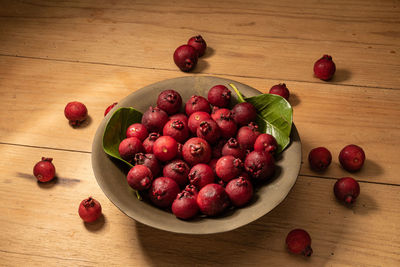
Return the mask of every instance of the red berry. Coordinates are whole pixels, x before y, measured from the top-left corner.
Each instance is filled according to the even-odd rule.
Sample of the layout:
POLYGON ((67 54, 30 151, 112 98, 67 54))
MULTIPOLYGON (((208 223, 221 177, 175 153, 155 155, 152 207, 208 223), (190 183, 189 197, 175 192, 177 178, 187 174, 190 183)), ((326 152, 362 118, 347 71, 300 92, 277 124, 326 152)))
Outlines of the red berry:
POLYGON ((224 145, 222 148, 222 156, 232 155, 233 156, 236 158, 241 158, 239 159, 244 160, 246 153, 245 155, 245 150, 243 150, 243 149, 235 138, 230 138, 224 145))
POLYGON ((194 217, 195 217, 199 210, 196 199, 197 197, 197 193, 193 195, 192 191, 189 191, 185 189, 180 193, 179 193, 177 197, 172 204, 171 208, 173 213, 177 218, 184 219, 190 219, 194 217))
POLYGON ((233 117, 231 111, 229 109, 225 108, 219 108, 215 106, 214 106, 212 110, 211 117, 214 121, 216 121, 221 118, 226 117, 233 117))
POLYGON ((272 154, 275 152, 278 147, 277 141, 276 140, 273 136, 269 134, 263 133, 258 136, 254 144, 254 149, 255 151, 271 153, 272 154))
POLYGON ((247 204, 251 199, 253 195, 253 187, 251 183, 247 178, 243 177, 239 177, 228 182, 226 186, 225 190, 234 206, 239 207, 241 207, 247 204))
POLYGON ((161 161, 165 161, 172 160, 177 155, 178 149, 177 141, 173 138, 169 136, 161 136, 154 142, 153 147, 153 153, 156 157, 158 159, 161 161))
POLYGON ((208 95, 208 99, 209 103, 220 108, 225 108, 229 106, 231 98, 231 92, 228 88, 223 85, 216 85, 209 90, 208 95))
POLYGON ((131 162, 133 161, 136 153, 143 152, 144 149, 142 144, 140 140, 136 137, 130 137, 121 141, 119 145, 119 153, 122 159, 127 160, 125 161, 131 162))
POLYGON ((221 135, 220 130, 217 124, 214 120, 210 119, 209 120, 205 120, 200 123, 198 128, 197 129, 197 136, 204 139, 211 144, 213 144, 217 142, 221 135))
POLYGON ((185 142, 182 149, 182 155, 184 160, 192 166, 197 164, 200 163, 207 163, 210 161, 211 157, 211 148, 207 141, 201 138, 195 138, 192 138, 185 142))
POLYGON ((177 159, 170 162, 164 166, 163 171, 163 175, 164 177, 168 177, 172 179, 182 188, 184 188, 187 183, 188 185, 188 176, 190 169, 190 168, 186 162, 182 160, 177 159))
POLYGON ((239 176, 239 175, 243 170, 243 162, 238 158, 233 157, 232 155, 227 155, 229 156, 224 156, 219 159, 216 164, 216 168, 215 170, 218 177, 225 182, 227 182, 239 176))
POLYGON ((146 153, 153 153, 153 145, 156 139, 157 139, 161 136, 160 135, 159 133, 152 132, 154 133, 150 133, 148 137, 143 141, 143 146, 146 153))
POLYGON ((211 115, 203 111, 199 111, 193 113, 189 116, 188 123, 189 130, 194 134, 198 133, 197 132, 197 129, 201 122, 207 120, 211 119, 211 115))
POLYGON ((246 172, 256 181, 263 181, 267 180, 273 176, 275 169, 274 159, 270 153, 255 151, 251 151, 246 157, 244 164, 246 172))
POLYGON ((136 165, 131 168, 127 175, 127 181, 130 187, 136 190, 143 190, 148 189, 151 185, 153 178, 152 172, 147 166, 143 165, 136 165))
POLYGON ((137 137, 140 141, 144 141, 148 136, 148 133, 146 128, 143 124, 139 123, 134 123, 127 128, 126 135, 128 137, 137 137))
POLYGON ((316 171, 325 171, 330 164, 332 159, 332 156, 329 150, 324 147, 318 147, 311 150, 308 157, 310 167, 316 171))
POLYGON ((171 206, 176 197, 180 191, 178 184, 172 179, 167 177, 159 177, 153 181, 152 185, 149 191, 150 201, 151 199, 152 203, 159 207, 163 208, 167 208, 171 206))
POLYGON ((325 55, 314 63, 314 72, 315 76, 323 80, 330 80, 333 76, 336 70, 336 68, 335 64, 332 59, 332 57, 328 55, 325 55))
POLYGON ((216 120, 216 122, 220 130, 221 134, 222 137, 227 139, 235 136, 237 132, 237 126, 233 118, 231 111, 228 115, 221 114, 220 118, 216 120))
POLYGON ((336 182, 334 186, 334 193, 336 197, 336 198, 349 204, 354 202, 355 200, 358 196, 360 192, 360 188, 358 182, 352 178, 350 177, 345 177, 336 181, 336 182))
POLYGON ((201 163, 199 163, 192 167, 190 171, 188 176, 190 183, 191 184, 195 186, 199 189, 203 188, 206 184, 214 183, 215 178, 213 170, 209 165, 201 163))
POLYGON ((197 36, 191 37, 188 41, 188 45, 192 46, 197 52, 198 56, 199 57, 203 56, 206 50, 207 46, 206 42, 205 41, 202 37, 203 36, 199 35, 197 36))
POLYGON ((92 197, 88 197, 90 198, 85 199, 80 203, 78 211, 79 215, 82 219, 84 221, 88 223, 96 221, 101 215, 102 213, 102 209, 100 203, 92 197))
POLYGON ((361 169, 364 163, 365 159, 365 154, 362 148, 356 145, 351 144, 353 145, 348 145, 342 149, 339 155, 339 159, 340 163, 345 170, 352 172, 357 171, 361 169))
POLYGON ((149 154, 151 153, 146 154, 140 153, 136 153, 134 159, 134 164, 137 165, 143 165, 149 168, 151 171, 153 175, 153 177, 157 177, 157 176, 160 171, 160 164, 156 158, 154 154, 149 154))
POLYGON ((210 105, 208 101, 204 97, 196 95, 194 95, 186 102, 185 107, 185 111, 188 116, 189 116, 193 113, 199 111, 203 111, 207 113, 210 113, 211 111, 210 105))
POLYGON ((188 124, 188 118, 185 114, 181 113, 176 113, 178 114, 171 115, 169 118, 169 120, 180 120, 187 124, 188 124))
POLYGON ((86 107, 83 103, 75 101, 67 104, 64 110, 64 114, 67 119, 68 119, 70 124, 74 126, 78 125, 82 122, 87 119, 88 115, 88 111, 86 107))
POLYGON ((286 244, 289 251, 295 254, 302 254, 306 256, 311 256, 311 255, 313 251, 311 247, 311 238, 310 236, 305 230, 301 229, 294 229, 288 233, 286 240, 286 244))
POLYGON ((161 109, 157 107, 149 107, 149 109, 143 114, 141 122, 146 128, 148 132, 156 132, 161 133, 165 124, 169 119, 169 118, 166 112, 161 109))
POLYGON ((253 122, 252 122, 247 125, 248 126, 243 126, 238 130, 236 138, 241 147, 245 150, 247 149, 252 150, 254 146, 254 144, 257 138, 261 133, 258 130, 258 125, 253 122))
POLYGON ((163 131, 163 135, 166 136, 170 136, 174 138, 177 142, 184 142, 189 136, 189 131, 188 127, 186 123, 180 120, 169 120, 164 126, 163 131))
POLYGON ((269 92, 271 94, 279 95, 287 100, 289 100, 290 93, 289 92, 288 88, 287 88, 285 83, 281 83, 283 84, 279 84, 272 86, 269 92))
POLYGON ((222 213, 226 209, 229 207, 230 203, 229 197, 226 192, 224 188, 220 185, 216 184, 208 184, 201 189, 198 194, 197 199, 197 203, 200 210, 203 214, 210 216, 215 216, 222 213))
POLYGON ((182 100, 181 95, 177 92, 173 90, 165 90, 159 94, 157 101, 157 107, 165 111, 167 114, 171 115, 177 113, 180 109, 182 104, 182 100))
POLYGON ((35 164, 33 171, 34 176, 36 177, 38 181, 43 182, 47 182, 51 180, 55 177, 55 168, 53 164, 52 163, 53 158, 48 158, 42 157, 42 160, 35 164))
POLYGON ((239 103, 234 106, 232 110, 233 117, 236 123, 241 126, 247 125, 251 122, 255 121, 257 116, 257 112, 255 108, 251 103, 247 102, 242 102, 244 103, 239 103))
POLYGON ((173 58, 175 63, 180 69, 181 70, 185 72, 188 72, 195 68, 196 65, 198 60, 198 54, 195 48, 189 45, 182 45, 177 48, 174 53, 173 58))
POLYGON ((117 105, 118 103, 119 102, 114 102, 114 103, 107 107, 105 111, 104 116, 106 116, 109 112, 109 111, 113 109, 113 107, 117 105))

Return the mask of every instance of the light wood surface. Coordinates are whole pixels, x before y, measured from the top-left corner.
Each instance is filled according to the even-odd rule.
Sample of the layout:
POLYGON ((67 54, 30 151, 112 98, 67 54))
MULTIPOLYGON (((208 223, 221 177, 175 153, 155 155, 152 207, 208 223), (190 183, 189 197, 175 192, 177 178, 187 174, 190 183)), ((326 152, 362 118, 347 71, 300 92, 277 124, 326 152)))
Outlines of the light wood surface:
POLYGON ((2 156, 0 186, 0 266, 175 266, 179 265, 338 266, 400 266, 400 179, 400 106, 400 46, 399 37, 400 9, 399 1, 202 1, 44 1, 0 1, 0 149, 2 156), (282 204, 259 220, 231 232, 204 236, 178 235, 150 228, 134 221, 119 211, 105 196, 97 184, 91 168, 90 152, 93 136, 107 106, 146 85, 162 80, 187 75, 215 75, 239 81, 266 93, 273 84, 285 82, 290 90, 295 122, 302 141, 302 166, 297 183, 282 204), (197 33, 202 34, 210 48, 193 73, 181 73, 173 63, 172 54, 175 48, 197 33), (314 254, 308 259, 289 254, 283 245, 287 234, 292 228, 305 228, 311 235, 314 254), (356 203, 349 208, 337 202, 332 193, 333 183, 342 176, 352 176, 360 182, 361 194, 356 203), (341 168, 337 158, 341 148, 350 143, 361 145, 367 154, 366 164, 360 172, 350 174, 341 168), (79 202, 91 194, 103 205, 104 218, 92 225, 84 225, 77 213, 79 202), (81 128, 72 129, 62 113, 66 103, 75 100, 83 102, 88 106, 90 118, 81 128), (38 184, 32 174, 33 165, 43 156, 53 157, 59 179, 48 184, 38 184), (325 173, 310 171, 307 159, 309 150, 317 146, 326 146, 333 154, 333 163, 325 173), (326 53, 332 55, 337 66, 337 72, 333 81, 323 82, 313 77, 312 68, 314 61, 326 53))

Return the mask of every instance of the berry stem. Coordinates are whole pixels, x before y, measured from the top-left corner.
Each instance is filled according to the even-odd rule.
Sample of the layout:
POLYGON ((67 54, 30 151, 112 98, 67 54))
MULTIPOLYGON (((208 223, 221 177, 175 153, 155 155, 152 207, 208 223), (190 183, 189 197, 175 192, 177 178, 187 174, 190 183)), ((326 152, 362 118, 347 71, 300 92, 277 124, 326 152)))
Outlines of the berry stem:
POLYGON ((311 247, 309 246, 307 246, 303 252, 304 255, 308 257, 310 257, 312 255, 313 251, 311 247))

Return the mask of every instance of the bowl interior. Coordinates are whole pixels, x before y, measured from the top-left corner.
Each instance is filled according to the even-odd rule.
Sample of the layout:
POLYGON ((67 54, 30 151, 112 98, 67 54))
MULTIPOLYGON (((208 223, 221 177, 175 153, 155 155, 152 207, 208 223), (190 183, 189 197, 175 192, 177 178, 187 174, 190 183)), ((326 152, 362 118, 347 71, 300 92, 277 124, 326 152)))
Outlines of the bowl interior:
MULTIPOLYGON (((179 220, 173 214, 155 207, 144 201, 139 201, 134 192, 128 185, 126 181, 126 166, 106 155, 102 148, 102 138, 105 127, 111 116, 111 111, 100 124, 95 135, 92 147, 92 167, 98 183, 105 194, 120 210, 130 217, 144 224, 160 229, 177 233, 200 234, 218 233, 231 230, 247 224, 261 217, 273 209, 286 197, 296 180, 299 172, 301 160, 301 142, 294 124, 292 130, 291 144, 279 157, 275 177, 269 182, 258 188, 252 203, 243 208, 236 209, 216 218, 200 218, 189 221, 179 220)), ((168 89, 174 89, 180 93, 184 103, 194 94, 201 95, 207 97, 208 91, 213 85, 222 84, 229 88, 228 84, 233 83, 246 96, 253 96, 261 93, 255 89, 235 81, 217 77, 207 76, 191 76, 166 80, 150 85, 138 90, 119 101, 115 109, 122 107, 133 107, 142 112, 150 106, 155 106, 158 94, 162 91, 168 89)), ((236 94, 232 91, 232 96, 236 98, 236 94)))

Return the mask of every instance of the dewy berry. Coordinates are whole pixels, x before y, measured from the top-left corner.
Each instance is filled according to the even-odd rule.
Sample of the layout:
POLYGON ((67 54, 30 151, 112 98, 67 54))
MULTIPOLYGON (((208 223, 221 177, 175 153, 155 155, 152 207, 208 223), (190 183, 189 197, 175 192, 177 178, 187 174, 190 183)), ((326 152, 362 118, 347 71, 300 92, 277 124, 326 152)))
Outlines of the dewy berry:
POLYGON ((176 113, 178 114, 175 114, 169 117, 169 120, 180 120, 187 124, 188 124, 188 116, 184 115, 186 114, 180 113, 176 113))
POLYGON ((287 100, 289 100, 290 93, 289 92, 288 88, 287 88, 285 83, 281 83, 283 84, 279 84, 272 86, 270 90, 269 91, 270 94, 273 94, 278 95, 286 99, 287 100))
POLYGON ((333 63, 332 57, 328 55, 325 55, 314 63, 314 72, 315 76, 321 79, 326 81, 331 79, 336 71, 336 67, 334 61, 333 63))
POLYGON ((35 164, 33 171, 34 176, 36 177, 38 181, 43 182, 47 182, 52 180, 55 176, 55 168, 52 162, 53 158, 48 158, 42 157, 42 160, 35 164))
POLYGON ((186 184, 188 184, 188 176, 190 169, 190 168, 186 162, 182 160, 178 159, 177 159, 170 162, 164 166, 163 171, 163 175, 164 177, 168 177, 174 180, 181 188, 185 187, 186 184))
POLYGON ((178 184, 172 179, 167 177, 159 177, 154 180, 151 187, 149 191, 149 196, 152 203, 161 208, 169 208, 172 204, 176 197, 180 191, 178 184))
POLYGON ((159 133, 152 132, 154 133, 150 133, 148 137, 143 141, 143 146, 146 153, 153 153, 153 145, 156 139, 157 139, 161 136, 160 135, 159 133))
POLYGON ((211 119, 207 120, 205 120, 201 122, 197 128, 197 136, 204 139, 211 144, 212 144, 216 143, 219 139, 221 134, 220 131, 219 127, 215 121, 211 119))
POLYGON ((311 150, 308 157, 309 163, 311 168, 316 171, 325 171, 330 164, 332 159, 332 156, 329 150, 324 147, 318 147, 311 150))
POLYGON ((171 90, 166 90, 160 93, 157 100, 157 107, 165 111, 167 114, 172 115, 178 112, 179 112, 180 109, 182 105, 182 99, 180 94, 174 90, 170 89, 171 90))
POLYGON ((245 150, 242 149, 238 142, 235 138, 230 138, 225 144, 222 148, 222 156, 232 155, 233 156, 236 158, 241 158, 239 159, 244 160, 246 153, 245 155, 245 150))
POLYGON ((227 139, 235 136, 237 132, 237 126, 234 120, 233 119, 232 113, 226 114, 228 115, 221 114, 220 118, 216 120, 216 122, 220 130, 221 134, 222 137, 227 139))
POLYGON ((231 155, 227 155, 222 157, 217 161, 215 170, 218 177, 225 182, 227 182, 239 176, 239 175, 243 170, 243 162, 238 158, 236 158, 231 155))
POLYGON ((243 177, 238 177, 228 182, 226 186, 225 190, 229 197, 233 205, 237 207, 241 207, 247 204, 251 199, 253 195, 253 187, 251 183, 247 178, 243 177))
POLYGON ((70 124, 73 126, 77 126, 87 119, 88 115, 88 111, 86 107, 83 103, 75 101, 71 102, 69 102, 66 106, 64 110, 64 114, 67 119, 68 119, 70 124))
POLYGON ((230 203, 229 197, 225 190, 221 185, 215 184, 208 184, 201 189, 198 194, 197 199, 197 203, 200 210, 203 214, 210 216, 215 216, 221 213, 229 207, 230 203))
POLYGON ((352 172, 357 171, 361 169, 364 163, 365 159, 365 154, 362 148, 356 145, 352 144, 353 145, 348 145, 342 149, 339 155, 339 159, 340 163, 345 170, 352 172))
POLYGON ((229 109, 225 108, 219 108, 214 106, 211 114, 211 118, 215 121, 216 121, 221 118, 226 117, 233 117, 231 111, 229 109))
POLYGON ((140 141, 144 141, 148 136, 148 133, 146 128, 143 124, 139 123, 134 123, 128 127, 126 133, 126 137, 137 137, 140 141))
POLYGON ((209 103, 220 108, 226 108, 229 106, 231 98, 231 92, 226 86, 222 85, 216 85, 209 90, 208 95, 208 99, 209 103))
POLYGON ((255 151, 264 152, 262 151, 269 153, 274 154, 278 147, 277 141, 276 140, 273 136, 269 134, 263 133, 258 136, 254 144, 254 149, 255 151))
POLYGON ((213 170, 209 165, 203 163, 199 163, 192 167, 190 171, 188 176, 190 184, 194 185, 195 186, 199 189, 203 188, 206 184, 214 183, 215 178, 213 170))
POLYGON ((104 116, 106 116, 109 112, 109 111, 113 109, 115 105, 116 106, 118 103, 119 102, 114 102, 114 103, 107 107, 105 111, 104 116))
POLYGON ((134 165, 130 170, 127 175, 127 181, 130 187, 136 190, 143 190, 148 189, 151 185, 153 179, 153 175, 151 170, 147 167, 143 165, 134 165))
POLYGON ((303 254, 303 255, 308 257, 312 255, 313 251, 311 247, 311 238, 310 236, 305 230, 301 229, 294 229, 288 233, 286 240, 286 244, 289 251, 295 254, 303 254))
POLYGON ((350 177, 344 177, 336 181, 334 188, 334 193, 336 197, 336 198, 349 204, 354 202, 357 197, 358 197, 360 192, 360 188, 358 182, 352 178, 350 177))
POLYGON ((136 153, 143 152, 144 150, 142 143, 137 137, 130 137, 121 141, 119 145, 119 153, 122 159, 127 160, 125 161, 131 162, 133 161, 136 153))
POLYGON ((258 136, 261 134, 258 130, 258 125, 253 122, 250 122, 247 126, 243 126, 238 130, 236 138, 241 147, 245 150, 253 150, 254 144, 258 136))
POLYGON ((159 161, 168 161, 174 159, 177 154, 178 150, 178 148, 177 141, 173 138, 169 136, 161 136, 154 142, 153 147, 153 153, 159 161))
POLYGON ((100 203, 92 197, 88 197, 90 198, 85 199, 80 203, 78 211, 79 215, 82 219, 84 221, 88 223, 94 222, 95 221, 100 217, 102 213, 102 209, 100 203))
POLYGON ((265 181, 272 177, 274 173, 275 169, 274 159, 270 153, 256 151, 252 151, 246 156, 244 164, 246 172, 256 181, 265 181))
POLYGON ((197 193, 193 195, 192 191, 184 190, 180 193, 179 193, 177 197, 172 204, 171 208, 173 213, 177 218, 184 219, 190 219, 196 216, 199 211, 199 207, 198 207, 196 199, 197 199, 197 193))
POLYGON ((177 142, 184 142, 189 136, 189 130, 187 124, 183 121, 175 119, 173 120, 169 120, 164 126, 163 131, 163 135, 166 136, 170 136, 174 138, 177 142))
POLYGON ((232 110, 233 117, 235 121, 239 126, 243 126, 247 125, 251 122, 254 122, 257 116, 257 112, 255 106, 248 102, 242 102, 244 103, 239 103, 234 106, 232 110))
POLYGON ((185 107, 185 111, 188 116, 189 116, 193 113, 199 111, 203 111, 207 113, 209 113, 211 112, 211 108, 209 103, 208 100, 201 96, 195 95, 194 95, 186 102, 185 107))
POLYGON ((190 115, 188 121, 188 126, 191 133, 195 134, 197 133, 197 129, 201 122, 207 120, 211 119, 211 115, 206 112, 202 111, 197 111, 199 112, 195 112, 190 115))
POLYGON ((195 137, 194 137, 185 142, 182 149, 182 155, 184 160, 192 166, 197 164, 200 163, 207 163, 210 161, 211 157, 211 148, 207 141, 201 138, 195 137))
POLYGON ((196 36, 192 37, 188 40, 188 45, 192 46, 197 52, 198 56, 199 57, 203 56, 205 53, 207 46, 207 45, 205 41, 200 34, 196 36))
POLYGON ((174 53, 173 58, 175 63, 179 68, 181 70, 185 72, 188 72, 195 68, 196 65, 198 60, 198 54, 195 48, 189 45, 182 45, 177 48, 174 53))
POLYGON ((160 164, 156 158, 154 154, 149 154, 151 153, 146 154, 140 153, 136 153, 134 159, 134 164, 137 165, 143 165, 149 168, 151 171, 153 175, 153 177, 157 177, 157 176, 161 169, 160 164))
POLYGON ((156 132, 161 133, 165 124, 169 119, 169 118, 166 112, 161 109, 157 107, 149 107, 149 109, 143 114, 141 122, 146 128, 148 132, 156 132))

